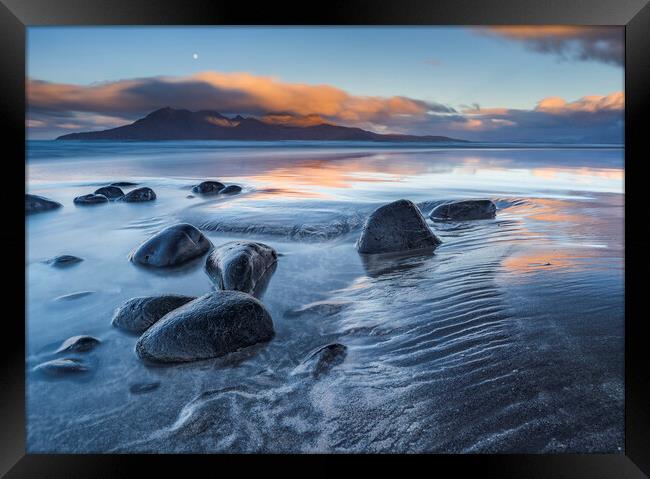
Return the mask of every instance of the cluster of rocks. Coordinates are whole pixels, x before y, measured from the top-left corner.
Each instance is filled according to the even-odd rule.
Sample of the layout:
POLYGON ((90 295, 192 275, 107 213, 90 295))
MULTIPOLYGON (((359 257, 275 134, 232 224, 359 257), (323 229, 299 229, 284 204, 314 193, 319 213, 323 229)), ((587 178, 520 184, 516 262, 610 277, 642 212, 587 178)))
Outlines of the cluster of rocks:
POLYGON ((77 353, 86 353, 96 348, 102 342, 97 338, 85 335, 81 335, 71 337, 66 340, 54 351, 53 355, 64 355, 67 357, 58 357, 39 364, 33 368, 33 372, 53 377, 83 373, 90 371, 90 365, 83 358, 73 356, 77 353))
MULTIPOLYGON (((262 243, 246 241, 230 242, 213 249, 206 259, 205 270, 217 289, 198 298, 172 294, 147 297, 132 298, 117 309, 112 320, 113 326, 140 335, 135 348, 137 355, 145 361, 169 363, 192 361, 219 357, 255 344, 269 341, 275 335, 271 316, 259 299, 275 270, 278 256, 274 249, 262 243)), ((164 229, 140 245, 131 255, 132 262, 151 267, 164 268, 180 266, 201 256, 212 248, 211 242, 195 227, 185 222, 164 229)))
POLYGON ((155 200, 156 196, 155 192, 149 187, 142 187, 134 189, 125 194, 121 188, 116 185, 130 185, 130 182, 118 182, 98 189, 93 193, 79 196, 74 199, 74 203, 78 205, 93 205, 107 203, 111 201, 136 202, 143 202, 155 200))
POLYGON ((192 187, 192 191, 199 194, 204 195, 214 195, 219 194, 224 195, 239 194, 242 190, 241 186, 237 185, 229 185, 227 186, 220 182, 216 181, 204 181, 199 184, 192 187))

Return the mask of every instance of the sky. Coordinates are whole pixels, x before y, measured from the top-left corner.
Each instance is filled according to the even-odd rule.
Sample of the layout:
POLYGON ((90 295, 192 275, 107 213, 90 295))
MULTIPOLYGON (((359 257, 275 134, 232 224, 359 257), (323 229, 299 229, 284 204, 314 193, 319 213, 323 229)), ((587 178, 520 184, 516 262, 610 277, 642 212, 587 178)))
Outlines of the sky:
POLYGON ((164 106, 215 110, 227 115, 257 116, 270 122, 303 125, 325 122, 359 127, 382 133, 442 135, 478 141, 527 141, 623 143, 624 34, 622 27, 527 26, 473 28, 461 27, 330 27, 326 28, 250 27, 28 27, 27 49, 28 137, 47 140, 65 133, 104 129, 126 124, 164 106))

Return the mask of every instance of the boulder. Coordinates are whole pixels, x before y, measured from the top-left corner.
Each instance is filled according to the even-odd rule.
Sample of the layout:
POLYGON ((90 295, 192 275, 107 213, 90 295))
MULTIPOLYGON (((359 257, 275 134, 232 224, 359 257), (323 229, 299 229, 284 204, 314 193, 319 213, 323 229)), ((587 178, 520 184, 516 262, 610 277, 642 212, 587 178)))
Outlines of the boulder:
POLYGON ((94 205, 107 203, 109 201, 107 197, 101 194, 92 194, 88 194, 76 197, 73 202, 78 205, 94 205))
POLYGON ((26 214, 33 214, 60 208, 62 205, 57 202, 41 196, 29 194, 25 194, 25 210, 26 214))
POLYGON ((357 243, 357 249, 359 253, 369 254, 401 252, 423 249, 432 249, 438 246, 441 242, 430 229, 421 213, 415 204, 408 200, 402 199, 378 208, 368 217, 364 225, 359 239, 357 243))
POLYGON ((430 214, 430 218, 435 221, 459 221, 485 219, 490 219, 495 217, 496 211, 496 205, 490 200, 462 200, 443 204, 436 207, 430 214))
POLYGON ((34 372, 52 376, 59 376, 68 374, 72 374, 88 372, 91 369, 84 362, 76 359, 64 358, 52 360, 40 364, 33 368, 34 372))
POLYGON ((216 291, 200 297, 169 313, 147 330, 136 343, 135 351, 142 360, 156 362, 185 362, 219 357, 258 343, 270 341, 274 334, 273 323, 270 315, 261 302, 249 295, 236 291, 216 291))
POLYGON ((263 293, 275 269, 277 258, 277 252, 267 244, 249 241, 233 241, 224 244, 212 251, 206 260, 205 270, 210 278, 217 287, 223 290, 234 290, 256 295, 263 293))
POLYGON ((142 265, 158 267, 166 267, 180 265, 205 253, 210 249, 211 243, 196 227, 186 223, 181 223, 168 227, 156 234, 137 248, 131 255, 131 260, 142 265))
POLYGON ((103 195, 110 200, 114 200, 123 197, 124 193, 119 187, 110 185, 112 186, 107 186, 97 189, 94 193, 98 195, 103 195))
POLYGON ((192 190, 194 193, 205 194, 203 195, 217 194, 224 189, 224 184, 216 181, 205 181, 197 185, 193 186, 192 190))
POLYGON ((60 255, 46 261, 46 263, 54 267, 61 268, 68 267, 83 261, 83 259, 72 255, 60 255))
POLYGON ((241 186, 235 185, 229 185, 224 188, 224 189, 220 191, 220 194, 237 194, 241 192, 242 190, 241 186))
POLYGON ((156 195, 152 188, 144 187, 135 189, 124 195, 121 200, 125 202, 142 202, 151 201, 156 199, 156 195))
POLYGON ((93 349, 101 343, 101 341, 95 337, 84 335, 80 335, 71 337, 64 341, 61 345, 54 353, 71 352, 84 352, 89 351, 93 349))
POLYGON ((171 295, 167 295, 144 297, 139 297, 133 298, 125 302, 121 307, 116 310, 112 320, 112 325, 117 328, 136 333, 142 333, 166 314, 195 299, 195 297, 180 295, 171 295))

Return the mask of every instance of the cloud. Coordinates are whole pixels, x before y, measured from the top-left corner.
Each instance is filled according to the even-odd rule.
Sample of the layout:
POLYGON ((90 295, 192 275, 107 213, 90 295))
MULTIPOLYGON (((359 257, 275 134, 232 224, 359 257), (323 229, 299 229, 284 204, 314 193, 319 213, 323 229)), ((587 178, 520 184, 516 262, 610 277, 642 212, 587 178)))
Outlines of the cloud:
POLYGON ((483 34, 501 37, 522 43, 535 52, 553 54, 564 60, 595 61, 622 66, 624 62, 624 31, 622 27, 614 26, 577 26, 547 25, 529 26, 522 25, 518 26, 503 26, 483 27, 477 30, 483 34))
POLYGON ((266 122, 298 126, 332 123, 362 128, 382 133, 402 133, 428 135, 442 135, 481 141, 587 141, 622 142, 624 97, 623 91, 603 95, 589 95, 573 101, 554 96, 541 99, 532 110, 520 110, 503 107, 483 108, 479 104, 463 105, 457 109, 444 104, 400 96, 386 97, 352 95, 334 86, 284 82, 275 78, 242 73, 205 72, 188 77, 161 77, 130 79, 107 83, 84 85, 60 84, 31 79, 27 83, 28 103, 27 127, 30 137, 52 137, 72 131, 100 130, 126 124, 164 106, 197 110, 215 110, 232 118, 224 121, 230 126, 236 125, 235 114, 255 116, 266 122))

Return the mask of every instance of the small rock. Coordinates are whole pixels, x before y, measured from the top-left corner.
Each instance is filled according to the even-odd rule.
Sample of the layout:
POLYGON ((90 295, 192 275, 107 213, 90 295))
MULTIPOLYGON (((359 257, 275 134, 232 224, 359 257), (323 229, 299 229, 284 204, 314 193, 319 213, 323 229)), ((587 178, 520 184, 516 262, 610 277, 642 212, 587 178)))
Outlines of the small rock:
POLYGON ((495 217, 496 211, 496 205, 490 200, 462 200, 443 204, 436 207, 430 214, 430 218, 435 221, 459 221, 485 219, 490 219, 495 217))
POLYGON ((206 253, 211 247, 210 241, 195 227, 185 222, 168 227, 156 234, 137 248, 131 255, 131 260, 142 265, 158 267, 166 267, 179 265, 206 253))
POLYGON ((141 394, 145 393, 150 392, 156 389, 160 386, 160 382, 150 382, 148 383, 135 383, 130 386, 129 390, 131 394, 141 394))
POLYGON ((274 335, 273 323, 270 315, 261 302, 249 295, 236 291, 216 291, 198 298, 171 312, 144 332, 136 344, 136 353, 142 360, 158 362, 185 362, 220 357, 258 343, 269 341, 274 335))
POLYGON ((121 187, 137 186, 139 184, 137 183, 125 181, 117 181, 119 182, 114 182, 110 184, 110 186, 121 187))
POLYGON ((138 188, 131 191, 122 197, 120 201, 129 202, 142 202, 151 201, 156 199, 156 194, 152 189, 147 187, 138 188))
POLYGON ((117 328, 136 333, 142 333, 152 325, 168 313, 195 299, 195 297, 171 294, 158 296, 132 298, 124 303, 121 307, 116 310, 112 320, 112 325, 117 328))
POLYGON ((349 306, 350 302, 326 300, 328 301, 320 301, 308 304, 301 307, 286 311, 283 315, 288 318, 295 318, 310 315, 325 317, 334 315, 339 313, 344 309, 349 306))
POLYGON ((93 349, 102 342, 95 337, 84 335, 79 335, 71 337, 63 342, 59 348, 54 353, 69 352, 84 352, 89 351, 93 349))
POLYGON ((385 253, 407 251, 422 249, 432 249, 438 246, 441 242, 432 232, 416 205, 410 201, 402 199, 392 203, 382 206, 374 211, 367 219, 364 225, 357 244, 358 253, 369 254, 385 253))
POLYGON ((216 181, 205 181, 195 186, 191 189, 194 193, 205 194, 203 195, 217 194, 224 189, 224 184, 216 181))
POLYGON ((347 354, 347 347, 339 343, 333 343, 320 348, 311 354, 303 363, 311 366, 311 373, 314 378, 318 378, 322 375, 326 374, 335 366, 343 363, 347 354))
POLYGON ((241 192, 242 190, 241 186, 235 185, 229 185, 224 188, 224 189, 220 191, 220 194, 237 194, 241 192))
POLYGON ((195 198, 195 196, 190 194, 191 195, 187 195, 186 198, 190 199, 195 198))
POLYGON ((123 191, 118 187, 110 185, 112 186, 107 186, 97 189, 94 193, 98 195, 102 195, 107 197, 110 200, 118 199, 124 196, 123 191))
POLYGON ((45 362, 34 367, 32 371, 42 373, 51 376, 59 376, 72 373, 74 374, 79 373, 83 373, 88 371, 91 369, 85 363, 76 359, 62 358, 45 362))
POLYGON ((218 288, 225 290, 236 290, 257 296, 262 293, 274 272, 277 259, 277 254, 274 249, 263 243, 248 241, 232 241, 224 244, 212 251, 206 260, 205 271, 218 288))
POLYGON ((29 194, 25 194, 25 210, 26 214, 33 214, 51 210, 59 208, 63 206, 57 202, 41 196, 29 194))
POLYGON ((69 255, 61 255, 46 261, 46 263, 54 267, 60 268, 67 267, 77 264, 83 261, 83 259, 75 256, 69 255))
POLYGON ((93 205, 106 203, 109 201, 107 197, 100 194, 92 194, 88 194, 77 197, 74 199, 74 203, 78 205, 93 205))

